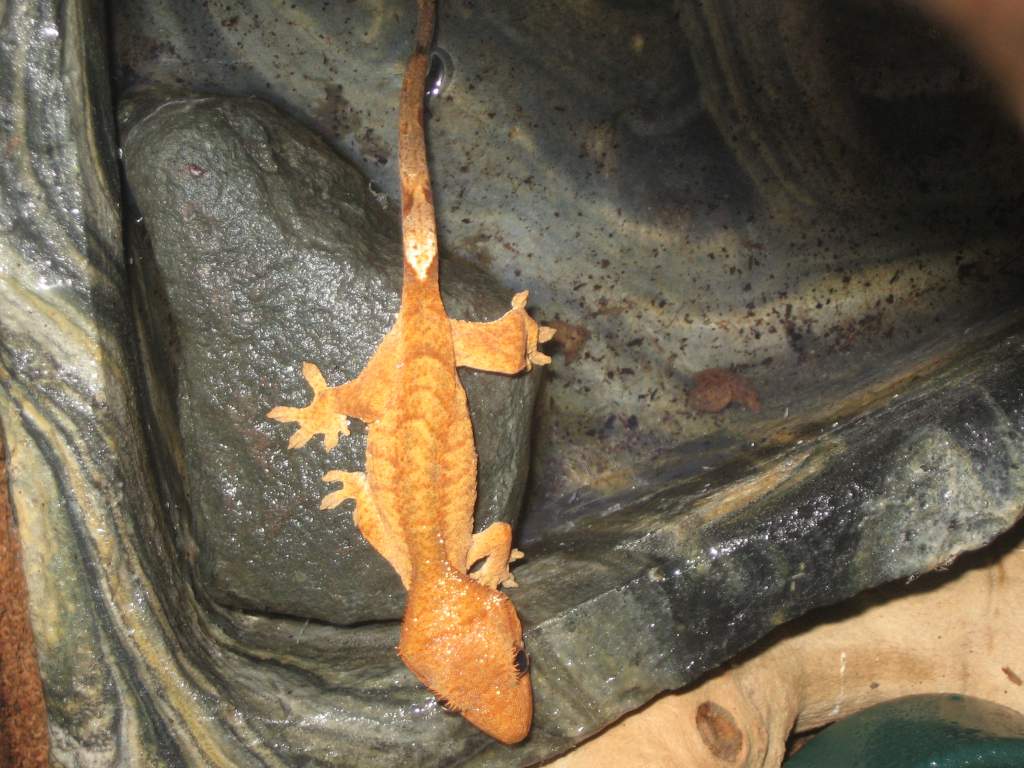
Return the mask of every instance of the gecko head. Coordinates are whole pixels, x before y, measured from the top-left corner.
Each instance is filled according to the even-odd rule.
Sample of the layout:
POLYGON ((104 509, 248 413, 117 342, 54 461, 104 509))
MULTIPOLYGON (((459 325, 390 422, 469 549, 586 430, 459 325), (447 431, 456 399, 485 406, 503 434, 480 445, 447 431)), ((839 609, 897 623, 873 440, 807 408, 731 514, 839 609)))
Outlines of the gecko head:
POLYGON ((422 587, 414 583, 409 595, 398 652, 411 671, 438 696, 446 708, 460 714, 482 731, 505 744, 517 743, 527 736, 532 718, 532 697, 527 658, 523 645, 521 625, 513 604, 503 593, 486 587, 459 572, 449 571, 445 577, 422 587))

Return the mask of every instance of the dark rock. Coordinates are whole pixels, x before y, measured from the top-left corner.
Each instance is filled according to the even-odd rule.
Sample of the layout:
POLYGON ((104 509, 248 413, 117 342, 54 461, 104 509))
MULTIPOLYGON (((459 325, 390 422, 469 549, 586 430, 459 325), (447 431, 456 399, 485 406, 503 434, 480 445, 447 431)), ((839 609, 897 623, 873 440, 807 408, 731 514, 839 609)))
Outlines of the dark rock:
POLYGON ((785 449, 756 445, 721 469, 640 494, 595 502, 570 527, 533 548, 516 575, 523 587, 515 598, 529 630, 526 641, 534 661, 537 714, 534 735, 522 750, 541 760, 552 742, 570 743, 650 700, 652 693, 684 686, 733 656, 777 626, 817 606, 836 603, 874 585, 922 574, 948 563, 961 552, 981 546, 1018 520, 1024 509, 1024 475, 1019 470, 1024 451, 1024 329, 1019 324, 1008 337, 977 341, 985 349, 958 359, 933 359, 928 376, 910 387, 904 378, 854 397, 862 412, 837 423, 807 424, 785 449))
MULTIPOLYGON (((347 624, 400 617, 405 594, 393 570, 365 541, 352 522, 350 504, 324 512, 317 505, 328 489, 320 478, 330 468, 362 469, 366 439, 361 424, 328 455, 319 438, 300 450, 287 451, 287 439, 296 427, 269 422, 264 415, 273 405, 307 405, 310 393, 300 373, 302 361, 314 361, 333 385, 356 377, 394 321, 401 280, 401 251, 396 212, 383 205, 364 177, 312 134, 256 99, 179 97, 168 101, 149 95, 121 106, 123 149, 128 185, 148 230, 153 256, 142 255, 146 297, 164 295, 171 328, 160 329, 170 348, 153 353, 158 358, 173 354, 164 383, 170 382, 181 429, 187 495, 193 509, 200 581, 212 597, 225 605, 347 624)), ((463 372, 480 455, 477 528, 499 520, 515 521, 527 472, 529 424, 538 377, 463 372)), ((511 295, 471 264, 447 259, 442 267, 445 302, 451 316, 475 320, 495 319, 509 307, 511 295)))
MULTIPOLYGON (((701 445, 710 437, 748 443, 783 415, 800 420, 861 386, 864 374, 895 373, 923 346, 958 337, 969 327, 1018 304, 1024 288, 1020 259, 1024 217, 1017 215, 1024 186, 1024 148, 1019 127, 1005 117, 960 45, 910 4, 857 2, 754 3, 744 0, 629 2, 520 0, 514 5, 440 1, 437 39, 456 65, 449 88, 430 105, 429 142, 442 239, 454 252, 481 259, 508 287, 527 286, 546 319, 560 319, 586 346, 557 348, 538 409, 530 500, 522 521, 540 534, 564 521, 572 499, 595 488, 603 495, 629 489, 683 444, 701 445), (695 413, 682 395, 695 371, 722 367, 742 374, 760 395, 760 415, 735 406, 718 415, 695 413)), ((112 19, 116 66, 123 84, 179 84, 197 90, 260 96, 316 130, 397 200, 395 111, 415 13, 412 0, 338 4, 307 2, 285 12, 267 0, 199 4, 168 0, 120 0, 112 19)), ((705 451, 694 451, 692 463, 707 466, 705 451)))

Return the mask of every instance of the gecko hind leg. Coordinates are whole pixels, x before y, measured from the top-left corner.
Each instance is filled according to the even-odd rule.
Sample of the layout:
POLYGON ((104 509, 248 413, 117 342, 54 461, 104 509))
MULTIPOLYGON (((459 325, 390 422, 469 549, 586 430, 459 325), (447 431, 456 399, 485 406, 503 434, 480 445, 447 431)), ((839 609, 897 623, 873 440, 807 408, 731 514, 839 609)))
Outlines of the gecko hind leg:
POLYGON ((473 535, 467 558, 467 567, 470 568, 480 560, 485 560, 480 567, 470 572, 470 576, 485 586, 496 589, 499 584, 506 587, 518 586, 509 569, 509 563, 522 558, 524 553, 511 547, 512 531, 511 526, 505 522, 495 522, 482 531, 473 535))
POLYGON ((380 514, 375 504, 364 472, 351 472, 340 470, 331 470, 322 477, 326 483, 342 483, 343 487, 327 494, 321 501, 320 508, 324 510, 335 508, 348 499, 354 500, 356 506, 352 518, 360 532, 371 545, 397 572, 407 590, 410 584, 411 565, 409 555, 402 539, 394 535, 380 514))

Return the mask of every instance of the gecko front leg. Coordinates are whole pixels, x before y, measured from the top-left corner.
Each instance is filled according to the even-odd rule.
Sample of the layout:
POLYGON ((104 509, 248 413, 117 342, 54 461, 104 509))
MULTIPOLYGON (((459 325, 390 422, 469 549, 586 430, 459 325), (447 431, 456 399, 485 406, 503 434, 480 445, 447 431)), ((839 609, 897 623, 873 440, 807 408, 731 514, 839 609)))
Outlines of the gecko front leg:
POLYGON ((543 365, 551 362, 551 358, 539 350, 538 345, 551 339, 556 334, 554 329, 538 325, 525 310, 529 292, 523 290, 512 298, 512 308, 496 321, 479 323, 457 320, 450 321, 455 350, 456 365, 496 373, 512 374, 531 369, 533 365, 543 365))
POLYGON ((349 435, 348 420, 349 416, 369 424, 379 419, 385 410, 396 360, 398 325, 384 337, 376 352, 356 379, 336 387, 328 387, 324 376, 315 364, 308 362, 303 363, 303 375, 313 392, 313 398, 309 405, 301 408, 285 406, 275 407, 267 413, 267 417, 282 422, 297 422, 299 427, 289 440, 288 448, 302 447, 317 435, 323 435, 325 450, 330 451, 338 444, 339 435, 349 435))

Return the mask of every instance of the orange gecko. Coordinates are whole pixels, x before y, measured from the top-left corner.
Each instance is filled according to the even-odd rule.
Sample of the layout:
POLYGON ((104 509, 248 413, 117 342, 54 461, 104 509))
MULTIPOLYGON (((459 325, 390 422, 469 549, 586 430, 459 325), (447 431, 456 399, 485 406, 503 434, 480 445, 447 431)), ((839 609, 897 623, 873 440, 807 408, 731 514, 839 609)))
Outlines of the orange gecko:
POLYGON ((498 585, 515 586, 508 563, 523 555, 511 547, 510 524, 498 521, 479 533, 473 533, 477 461, 466 397, 456 372, 457 365, 510 375, 551 360, 537 348, 555 332, 539 325, 526 314, 526 291, 512 298, 512 309, 495 322, 473 323, 448 318, 439 293, 437 234, 425 146, 423 100, 433 37, 435 0, 420 0, 415 49, 407 65, 400 100, 399 145, 404 264, 401 303, 396 322, 356 380, 329 388, 317 366, 306 362, 302 371, 315 395, 306 408, 276 407, 268 413, 269 418, 300 425, 288 444, 298 448, 319 434, 330 451, 348 431, 348 416, 368 423, 365 472, 329 471, 323 480, 343 485, 323 498, 321 509, 332 509, 347 499, 355 500, 354 521, 365 538, 396 570, 408 592, 398 651, 408 668, 448 707, 494 738, 510 745, 524 739, 532 720, 532 692, 520 621, 513 605, 498 585))

